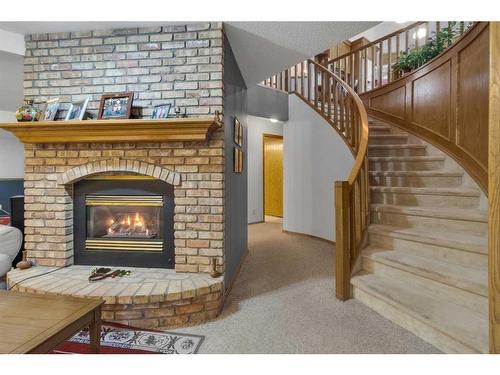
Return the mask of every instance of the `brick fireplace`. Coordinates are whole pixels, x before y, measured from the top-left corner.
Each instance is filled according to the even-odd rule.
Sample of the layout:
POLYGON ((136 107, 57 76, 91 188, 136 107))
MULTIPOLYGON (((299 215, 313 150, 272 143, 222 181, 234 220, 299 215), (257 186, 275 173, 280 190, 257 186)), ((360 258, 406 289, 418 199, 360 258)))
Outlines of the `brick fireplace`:
MULTIPOLYGON (((36 102, 59 97, 61 105, 56 121, 45 124, 10 124, 0 126, 14 133, 25 145, 25 247, 34 267, 26 271, 14 270, 7 275, 8 285, 21 292, 63 294, 82 297, 99 297, 104 298, 103 319, 141 327, 169 327, 193 324, 215 318, 221 311, 225 287, 233 281, 246 248, 246 174, 235 174, 232 169, 232 153, 233 143, 232 124, 236 115, 243 121, 246 111, 246 88, 220 22, 156 27, 31 35, 26 38, 25 78, 25 95, 36 102), (172 209, 171 216, 161 235, 166 257, 159 257, 151 263, 130 263, 117 256, 109 265, 133 271, 129 277, 91 283, 86 280, 92 268, 103 264, 99 261, 81 260, 77 254, 82 243, 75 228, 82 213, 79 203, 81 186, 97 182, 104 186, 119 182, 121 190, 143 181, 165 186, 161 193, 153 193, 172 209), (134 92, 133 120, 62 122, 70 103, 89 97, 88 111, 95 117, 101 94, 127 91, 134 92), (168 119, 163 125, 149 121, 152 106, 164 103, 178 107, 187 118, 168 119), (214 259, 222 276, 214 278, 210 276, 214 259), (217 115, 224 111, 224 121, 217 115)), ((140 235, 147 236, 156 230, 151 221, 152 209, 141 211, 150 220, 140 235)), ((127 193, 104 192, 105 198, 122 199, 127 193)), ((102 232, 96 231, 89 239, 102 241, 102 232)), ((92 202, 100 194, 86 193, 92 202)), ((123 210, 116 213, 113 220, 123 214, 123 210)), ((89 251, 96 244, 89 241, 89 251)), ((101 241, 98 246, 109 246, 101 241)), ((136 246, 126 241, 125 246, 136 246)), ((88 238, 87 227, 83 235, 88 238)))
POLYGON ((174 264, 177 272, 210 272, 210 258, 215 257, 222 268, 224 263, 223 250, 223 148, 221 139, 212 139, 207 143, 203 142, 103 144, 96 143, 72 144, 26 144, 25 209, 25 229, 28 258, 38 265, 51 266, 62 266, 74 263, 73 209, 73 197, 74 184, 78 181, 98 176, 104 177, 129 176, 132 181, 135 176, 147 176, 173 186, 174 200, 173 226, 175 255, 174 264))

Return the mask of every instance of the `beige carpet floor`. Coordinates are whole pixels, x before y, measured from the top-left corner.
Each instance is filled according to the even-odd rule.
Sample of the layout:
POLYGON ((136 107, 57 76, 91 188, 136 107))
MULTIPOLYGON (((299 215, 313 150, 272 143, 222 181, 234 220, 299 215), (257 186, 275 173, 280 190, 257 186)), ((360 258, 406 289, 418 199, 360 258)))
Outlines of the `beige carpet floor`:
POLYGON ((249 226, 249 254, 227 300, 222 314, 217 320, 201 325, 175 330, 181 332, 205 335, 206 339, 199 353, 439 353, 437 349, 355 300, 345 302, 335 301, 333 280, 334 262, 332 245, 324 241, 298 235, 282 233, 281 224, 276 220, 249 226))

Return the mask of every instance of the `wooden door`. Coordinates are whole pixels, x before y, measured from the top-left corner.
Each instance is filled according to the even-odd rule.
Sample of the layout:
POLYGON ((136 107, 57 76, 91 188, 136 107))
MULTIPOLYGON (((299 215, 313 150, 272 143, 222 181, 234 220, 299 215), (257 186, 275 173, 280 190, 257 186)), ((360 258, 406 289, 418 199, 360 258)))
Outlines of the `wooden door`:
POLYGON ((264 215, 279 217, 283 217, 283 140, 282 136, 270 135, 265 134, 263 137, 263 157, 264 193, 264 215))

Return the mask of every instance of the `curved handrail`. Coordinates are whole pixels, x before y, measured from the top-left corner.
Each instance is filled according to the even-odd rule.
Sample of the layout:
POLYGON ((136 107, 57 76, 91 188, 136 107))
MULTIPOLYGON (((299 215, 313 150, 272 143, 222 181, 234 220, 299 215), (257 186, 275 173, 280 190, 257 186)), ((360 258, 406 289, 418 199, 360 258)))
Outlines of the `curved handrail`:
POLYGON ((365 236, 368 223, 368 193, 368 168, 367 157, 369 128, 367 112, 361 99, 352 87, 326 67, 309 59, 281 73, 277 74, 262 82, 265 86, 295 94, 304 101, 319 114, 338 132, 353 154, 355 159, 353 167, 347 180, 335 182, 336 275, 336 297, 342 300, 350 298, 350 279, 355 265, 359 257, 365 236))
POLYGON ((343 80, 325 67, 310 59, 307 59, 309 63, 314 65, 317 69, 330 74, 352 98, 360 116, 360 137, 357 150, 351 150, 356 152, 355 162, 348 179, 349 184, 352 185, 360 173, 363 162, 367 154, 368 146, 368 135, 369 131, 368 126, 368 118, 366 110, 361 99, 353 89, 343 80))

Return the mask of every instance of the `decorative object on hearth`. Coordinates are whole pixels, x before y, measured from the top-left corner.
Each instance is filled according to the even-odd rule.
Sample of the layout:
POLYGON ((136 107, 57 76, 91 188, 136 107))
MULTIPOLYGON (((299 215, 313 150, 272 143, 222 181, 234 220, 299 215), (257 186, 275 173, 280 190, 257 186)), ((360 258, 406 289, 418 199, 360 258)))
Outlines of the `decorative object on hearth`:
POLYGON ((30 261, 27 260, 27 252, 25 249, 22 253, 22 262, 21 260, 18 264, 17 262, 16 268, 21 269, 26 269, 31 268, 32 265, 30 261))
POLYGON ((128 119, 131 117, 131 113, 133 98, 133 92, 125 92, 121 93, 106 94, 102 95, 99 108, 98 115, 98 119, 128 119))
POLYGON ((170 111, 171 107, 171 103, 164 103, 166 104, 162 104, 154 106, 152 115, 151 119, 163 119, 168 118, 170 111))
MULTIPOLYGON (((105 354, 196 354, 199 350, 204 340, 204 336, 164 331, 153 330, 138 328, 110 322, 103 322, 101 329, 101 334, 100 353, 105 354)), ((87 329, 84 329, 54 349, 52 353, 59 354, 89 354, 89 333, 87 329)))
POLYGON ((242 147, 243 143, 243 127, 238 118, 236 116, 234 119, 234 141, 238 146, 242 147))
POLYGON ((17 121, 22 122, 39 121, 42 116, 42 111, 38 109, 38 108, 34 106, 34 101, 31 99, 25 99, 23 105, 17 109, 15 114, 17 121))
POLYGON ((214 257, 212 257, 211 259, 210 257, 211 270, 210 275, 212 278, 216 278, 221 276, 223 274, 220 272, 220 268, 218 263, 218 259, 214 257))
POLYGON ((114 278, 119 277, 128 276, 132 273, 131 272, 130 270, 123 270, 119 269, 114 271, 110 268, 100 268, 96 269, 92 269, 91 274, 88 279, 90 281, 97 281, 102 280, 109 277, 114 278))
POLYGON ((233 171, 237 173, 242 173, 243 171, 243 153, 241 149, 235 147, 233 152, 234 156, 233 158, 234 160, 234 164, 233 171))
POLYGON ((84 118, 87 107, 88 106, 89 98, 86 98, 86 99, 72 103, 68 112, 65 119, 66 121, 73 120, 83 120, 84 118))
POLYGON ((45 107, 43 111, 43 114, 41 119, 47 121, 52 121, 54 120, 59 109, 60 102, 59 104, 60 99, 58 98, 54 98, 46 101, 45 107))

